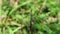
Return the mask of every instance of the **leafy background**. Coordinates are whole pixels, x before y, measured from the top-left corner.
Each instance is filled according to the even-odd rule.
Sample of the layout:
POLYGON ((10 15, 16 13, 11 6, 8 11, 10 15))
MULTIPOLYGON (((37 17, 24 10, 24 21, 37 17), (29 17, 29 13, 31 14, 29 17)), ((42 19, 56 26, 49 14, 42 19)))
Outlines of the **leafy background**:
POLYGON ((0 34, 60 34, 60 0, 0 0, 0 34))

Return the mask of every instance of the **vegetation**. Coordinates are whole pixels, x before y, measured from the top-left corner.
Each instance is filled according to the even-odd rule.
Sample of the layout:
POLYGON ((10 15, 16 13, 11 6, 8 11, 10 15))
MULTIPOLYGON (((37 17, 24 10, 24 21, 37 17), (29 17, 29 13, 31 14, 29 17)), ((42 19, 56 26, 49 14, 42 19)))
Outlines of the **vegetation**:
POLYGON ((60 0, 0 0, 0 34, 60 34, 60 0))

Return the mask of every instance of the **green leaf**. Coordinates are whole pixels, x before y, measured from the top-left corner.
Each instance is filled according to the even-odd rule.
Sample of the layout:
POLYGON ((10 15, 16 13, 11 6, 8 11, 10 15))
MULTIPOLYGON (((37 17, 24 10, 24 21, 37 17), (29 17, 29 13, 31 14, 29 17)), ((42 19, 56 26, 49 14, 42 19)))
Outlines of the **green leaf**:
POLYGON ((32 1, 28 1, 26 2, 25 2, 21 4, 16 7, 15 7, 10 11, 9 15, 10 15, 16 10, 22 6, 23 6, 30 3, 32 1))

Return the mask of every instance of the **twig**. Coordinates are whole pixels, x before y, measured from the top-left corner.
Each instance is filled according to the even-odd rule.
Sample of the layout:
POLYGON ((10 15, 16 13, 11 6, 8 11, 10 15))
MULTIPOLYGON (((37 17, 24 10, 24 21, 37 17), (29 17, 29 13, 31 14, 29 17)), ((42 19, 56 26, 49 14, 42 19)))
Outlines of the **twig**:
POLYGON ((31 9, 30 16, 30 33, 28 34, 33 34, 32 29, 32 27, 34 23, 34 18, 32 12, 32 11, 31 9))

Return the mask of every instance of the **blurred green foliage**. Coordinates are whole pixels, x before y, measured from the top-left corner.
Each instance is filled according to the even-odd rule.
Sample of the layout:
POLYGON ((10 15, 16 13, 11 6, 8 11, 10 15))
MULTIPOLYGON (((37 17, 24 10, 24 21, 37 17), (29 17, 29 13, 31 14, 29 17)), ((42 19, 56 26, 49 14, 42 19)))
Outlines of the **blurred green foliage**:
POLYGON ((60 0, 2 0, 4 1, 0 0, 0 34, 60 34, 60 0))

